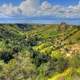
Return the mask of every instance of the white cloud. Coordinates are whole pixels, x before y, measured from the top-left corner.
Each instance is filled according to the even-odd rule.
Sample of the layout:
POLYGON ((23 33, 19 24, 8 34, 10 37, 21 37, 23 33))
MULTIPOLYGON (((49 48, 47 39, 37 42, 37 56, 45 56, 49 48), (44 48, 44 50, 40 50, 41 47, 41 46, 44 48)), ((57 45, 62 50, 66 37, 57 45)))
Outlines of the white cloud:
POLYGON ((69 18, 72 17, 70 18, 76 17, 77 18, 78 17, 79 19, 80 15, 80 0, 79 3, 76 5, 70 5, 66 7, 59 5, 51 5, 49 2, 45 1, 41 4, 39 11, 38 9, 37 14, 37 15, 41 15, 39 16, 43 15, 47 15, 61 17, 65 17, 69 18))
POLYGON ((34 16, 50 16, 65 17, 70 17, 68 18, 72 17, 70 18, 76 17, 80 18, 80 0, 79 3, 76 5, 70 5, 66 7, 59 5, 53 5, 47 1, 42 2, 42 4, 41 5, 37 5, 36 2, 38 0, 34 1, 36 0, 23 0, 21 4, 17 6, 15 6, 11 4, 5 4, 1 6, 0 7, 0 14, 3 14, 9 16, 19 15, 34 16))
POLYGON ((0 8, 0 14, 2 14, 8 16, 13 16, 11 15, 17 14, 17 7, 13 6, 12 4, 8 4, 7 6, 7 4, 3 4, 0 8))
POLYGON ((35 10, 36 12, 36 7, 34 1, 35 0, 27 0, 23 1, 19 6, 19 10, 20 9, 23 15, 29 15, 27 16, 34 15, 35 10))
POLYGON ((33 15, 33 14, 36 10, 36 4, 33 2, 36 0, 24 0, 24 2, 23 0, 21 4, 17 6, 13 6, 12 4, 4 4, 1 6, 0 7, 0 13, 2 13, 9 16, 13 16, 17 14, 25 15, 29 16, 33 15))

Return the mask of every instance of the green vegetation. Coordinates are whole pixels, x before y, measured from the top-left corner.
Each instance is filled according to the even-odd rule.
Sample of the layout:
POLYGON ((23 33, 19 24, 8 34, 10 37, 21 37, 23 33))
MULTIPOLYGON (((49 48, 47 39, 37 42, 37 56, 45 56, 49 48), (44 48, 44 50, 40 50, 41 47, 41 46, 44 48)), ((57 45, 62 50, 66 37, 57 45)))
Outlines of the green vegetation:
POLYGON ((68 25, 64 23, 63 23, 59 25, 56 24, 52 25, 37 25, 19 24, 0 24, 0 80, 80 80, 80 26, 73 25, 68 25))

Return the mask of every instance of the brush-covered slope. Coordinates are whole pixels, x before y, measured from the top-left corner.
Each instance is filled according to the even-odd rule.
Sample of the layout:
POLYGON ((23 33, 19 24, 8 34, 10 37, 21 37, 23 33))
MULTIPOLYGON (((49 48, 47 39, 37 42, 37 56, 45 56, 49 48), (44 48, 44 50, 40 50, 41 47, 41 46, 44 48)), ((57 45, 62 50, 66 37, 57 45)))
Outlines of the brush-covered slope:
POLYGON ((80 80, 80 26, 76 26, 68 25, 64 23, 59 24, 61 25, 55 25, 57 24, 51 25, 36 25, 18 24, 1 24, 0 27, 0 80, 80 80))

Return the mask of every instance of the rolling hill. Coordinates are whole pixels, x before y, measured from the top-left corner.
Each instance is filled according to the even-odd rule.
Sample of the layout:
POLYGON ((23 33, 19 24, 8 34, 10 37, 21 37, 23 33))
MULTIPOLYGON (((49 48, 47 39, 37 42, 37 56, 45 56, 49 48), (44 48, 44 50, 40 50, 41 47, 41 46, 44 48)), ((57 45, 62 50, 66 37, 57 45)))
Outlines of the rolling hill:
POLYGON ((18 24, 0 24, 0 72, 0 80, 80 80, 80 26, 72 25, 70 25, 63 23, 59 24, 47 25, 40 25, 18 24))

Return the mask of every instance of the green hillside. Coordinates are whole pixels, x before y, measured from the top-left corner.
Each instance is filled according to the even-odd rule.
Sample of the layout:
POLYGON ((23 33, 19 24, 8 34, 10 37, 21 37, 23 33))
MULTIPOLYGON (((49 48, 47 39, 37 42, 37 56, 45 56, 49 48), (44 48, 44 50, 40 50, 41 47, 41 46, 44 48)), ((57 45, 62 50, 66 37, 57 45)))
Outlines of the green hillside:
POLYGON ((68 25, 64 23, 62 23, 58 25, 57 24, 51 25, 38 25, 20 24, 0 24, 0 80, 80 80, 80 26, 72 25, 68 25))

